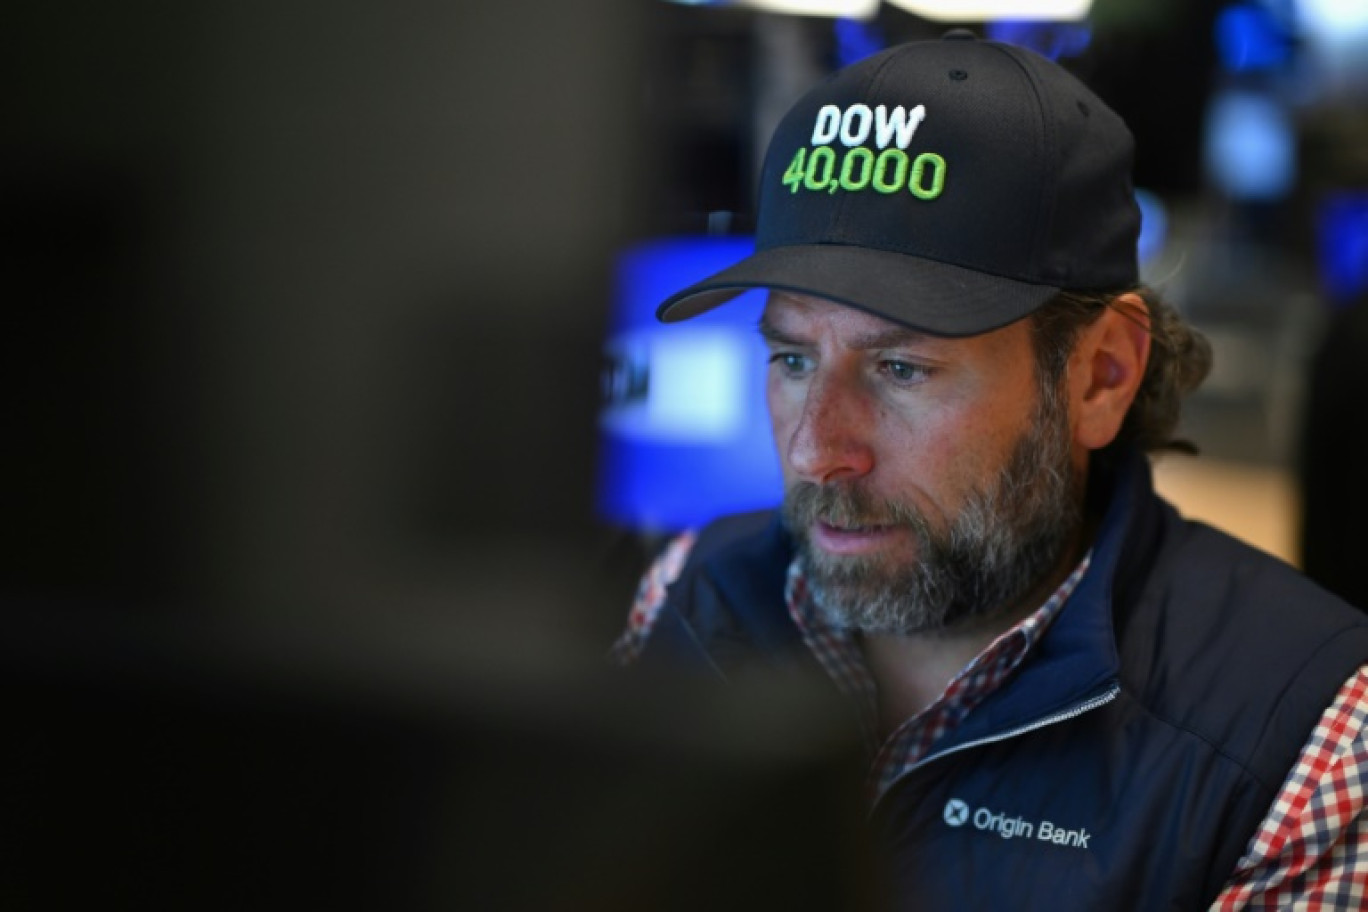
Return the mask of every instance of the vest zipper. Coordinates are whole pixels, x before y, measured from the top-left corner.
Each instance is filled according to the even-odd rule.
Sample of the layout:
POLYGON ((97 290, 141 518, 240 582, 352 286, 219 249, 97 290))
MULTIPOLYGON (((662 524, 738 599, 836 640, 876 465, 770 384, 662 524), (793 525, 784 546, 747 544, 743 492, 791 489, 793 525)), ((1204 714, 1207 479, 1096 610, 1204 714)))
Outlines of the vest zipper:
POLYGON ((937 753, 930 754, 914 764, 897 777, 879 794, 874 803, 875 808, 898 781, 931 762, 962 751, 1007 740, 1055 724, 1065 722, 1112 702, 1120 694, 1120 686, 1114 683, 1109 690, 1055 714, 1017 727, 1008 731, 960 744, 937 753))

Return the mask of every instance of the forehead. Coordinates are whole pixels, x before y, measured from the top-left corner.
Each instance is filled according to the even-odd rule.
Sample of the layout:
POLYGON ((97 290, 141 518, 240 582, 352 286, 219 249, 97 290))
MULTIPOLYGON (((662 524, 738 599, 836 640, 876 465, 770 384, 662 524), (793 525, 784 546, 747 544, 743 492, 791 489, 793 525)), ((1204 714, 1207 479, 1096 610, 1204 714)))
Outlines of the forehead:
POLYGON ((915 344, 944 351, 980 351, 1002 357, 1032 355, 1028 320, 1021 320, 1002 328, 974 336, 960 337, 937 336, 917 331, 893 320, 821 297, 798 293, 775 291, 769 294, 761 320, 762 329, 777 331, 786 335, 830 333, 844 342, 856 344, 867 342, 879 347, 903 344, 915 344))
POLYGON ((917 332, 894 321, 860 309, 817 296, 773 290, 768 296, 762 317, 762 323, 779 328, 821 324, 844 328, 889 334, 905 334, 910 337, 934 338, 917 332))

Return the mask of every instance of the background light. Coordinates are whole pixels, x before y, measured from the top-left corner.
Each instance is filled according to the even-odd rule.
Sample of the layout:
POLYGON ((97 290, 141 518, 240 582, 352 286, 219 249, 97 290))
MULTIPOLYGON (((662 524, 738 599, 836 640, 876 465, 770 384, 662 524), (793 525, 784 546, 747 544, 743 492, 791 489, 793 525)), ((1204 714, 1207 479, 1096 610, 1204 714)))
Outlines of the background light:
POLYGON ((1091 42, 1091 29, 1086 23, 1074 22, 1057 22, 1037 20, 1008 19, 993 21, 986 26, 985 33, 989 39, 1028 48, 1052 60, 1079 56, 1086 50, 1091 42))
POLYGON ((1332 37, 1346 38, 1354 36, 1368 35, 1368 4, 1361 0, 1298 0, 1298 6, 1303 24, 1308 30, 1332 37))
POLYGON ((720 6, 746 8, 770 13, 854 18, 865 19, 873 17, 878 11, 880 0, 671 0, 677 3, 694 6, 720 6))
POLYGON ((956 22, 993 20, 998 19, 1071 21, 1085 19, 1091 8, 1092 0, 889 0, 890 4, 929 20, 956 22))
POLYGON ((1142 215, 1141 230, 1138 242, 1138 259, 1142 268, 1156 259, 1163 252, 1168 240, 1168 218, 1167 207, 1157 195, 1146 190, 1137 188, 1135 194, 1142 215))
POLYGON ((836 53, 838 65, 842 67, 851 65, 884 49, 886 42, 883 35, 875 23, 840 17, 834 24, 834 32, 836 40, 836 53))
POLYGON ((1211 180, 1234 199, 1269 201, 1284 197, 1290 192, 1296 177, 1296 143, 1288 116, 1271 98, 1247 92, 1228 92, 1214 97, 1208 110, 1206 129, 1206 166, 1211 180))
POLYGON ((1274 69, 1288 63, 1291 55, 1291 40, 1286 30, 1274 15, 1266 8, 1247 3, 1240 3, 1225 8, 1216 16, 1215 35, 1219 58, 1226 69, 1232 72, 1249 72, 1274 69))

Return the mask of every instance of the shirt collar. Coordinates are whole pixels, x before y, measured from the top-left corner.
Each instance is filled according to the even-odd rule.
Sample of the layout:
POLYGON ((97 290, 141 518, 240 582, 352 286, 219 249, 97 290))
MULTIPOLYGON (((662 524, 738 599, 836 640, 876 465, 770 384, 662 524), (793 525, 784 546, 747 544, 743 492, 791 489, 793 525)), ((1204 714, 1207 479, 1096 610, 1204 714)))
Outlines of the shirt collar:
POLYGON ((1032 652, 1088 570, 1092 556, 1090 551, 1039 608, 996 638, 952 679, 938 699, 902 724, 880 746, 877 735, 877 686, 864 658, 855 632, 833 625, 812 601, 801 560, 795 558, 789 566, 785 592, 787 607, 806 644, 840 691, 854 702, 862 731, 876 758, 871 773, 876 782, 887 779, 889 784, 901 771, 918 762, 981 701, 997 690, 1032 652))

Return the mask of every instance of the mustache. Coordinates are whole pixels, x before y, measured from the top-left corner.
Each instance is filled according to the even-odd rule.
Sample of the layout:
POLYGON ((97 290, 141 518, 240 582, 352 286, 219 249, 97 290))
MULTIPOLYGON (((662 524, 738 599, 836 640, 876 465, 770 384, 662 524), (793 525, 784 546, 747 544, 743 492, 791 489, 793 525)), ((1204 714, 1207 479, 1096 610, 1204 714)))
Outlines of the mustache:
POLYGON ((928 524, 924 516, 913 506, 884 497, 874 496, 858 484, 835 484, 821 485, 809 482, 796 482, 784 493, 783 516, 791 532, 801 536, 807 528, 817 522, 841 528, 858 528, 900 526, 910 526, 919 530, 925 530, 928 524))

